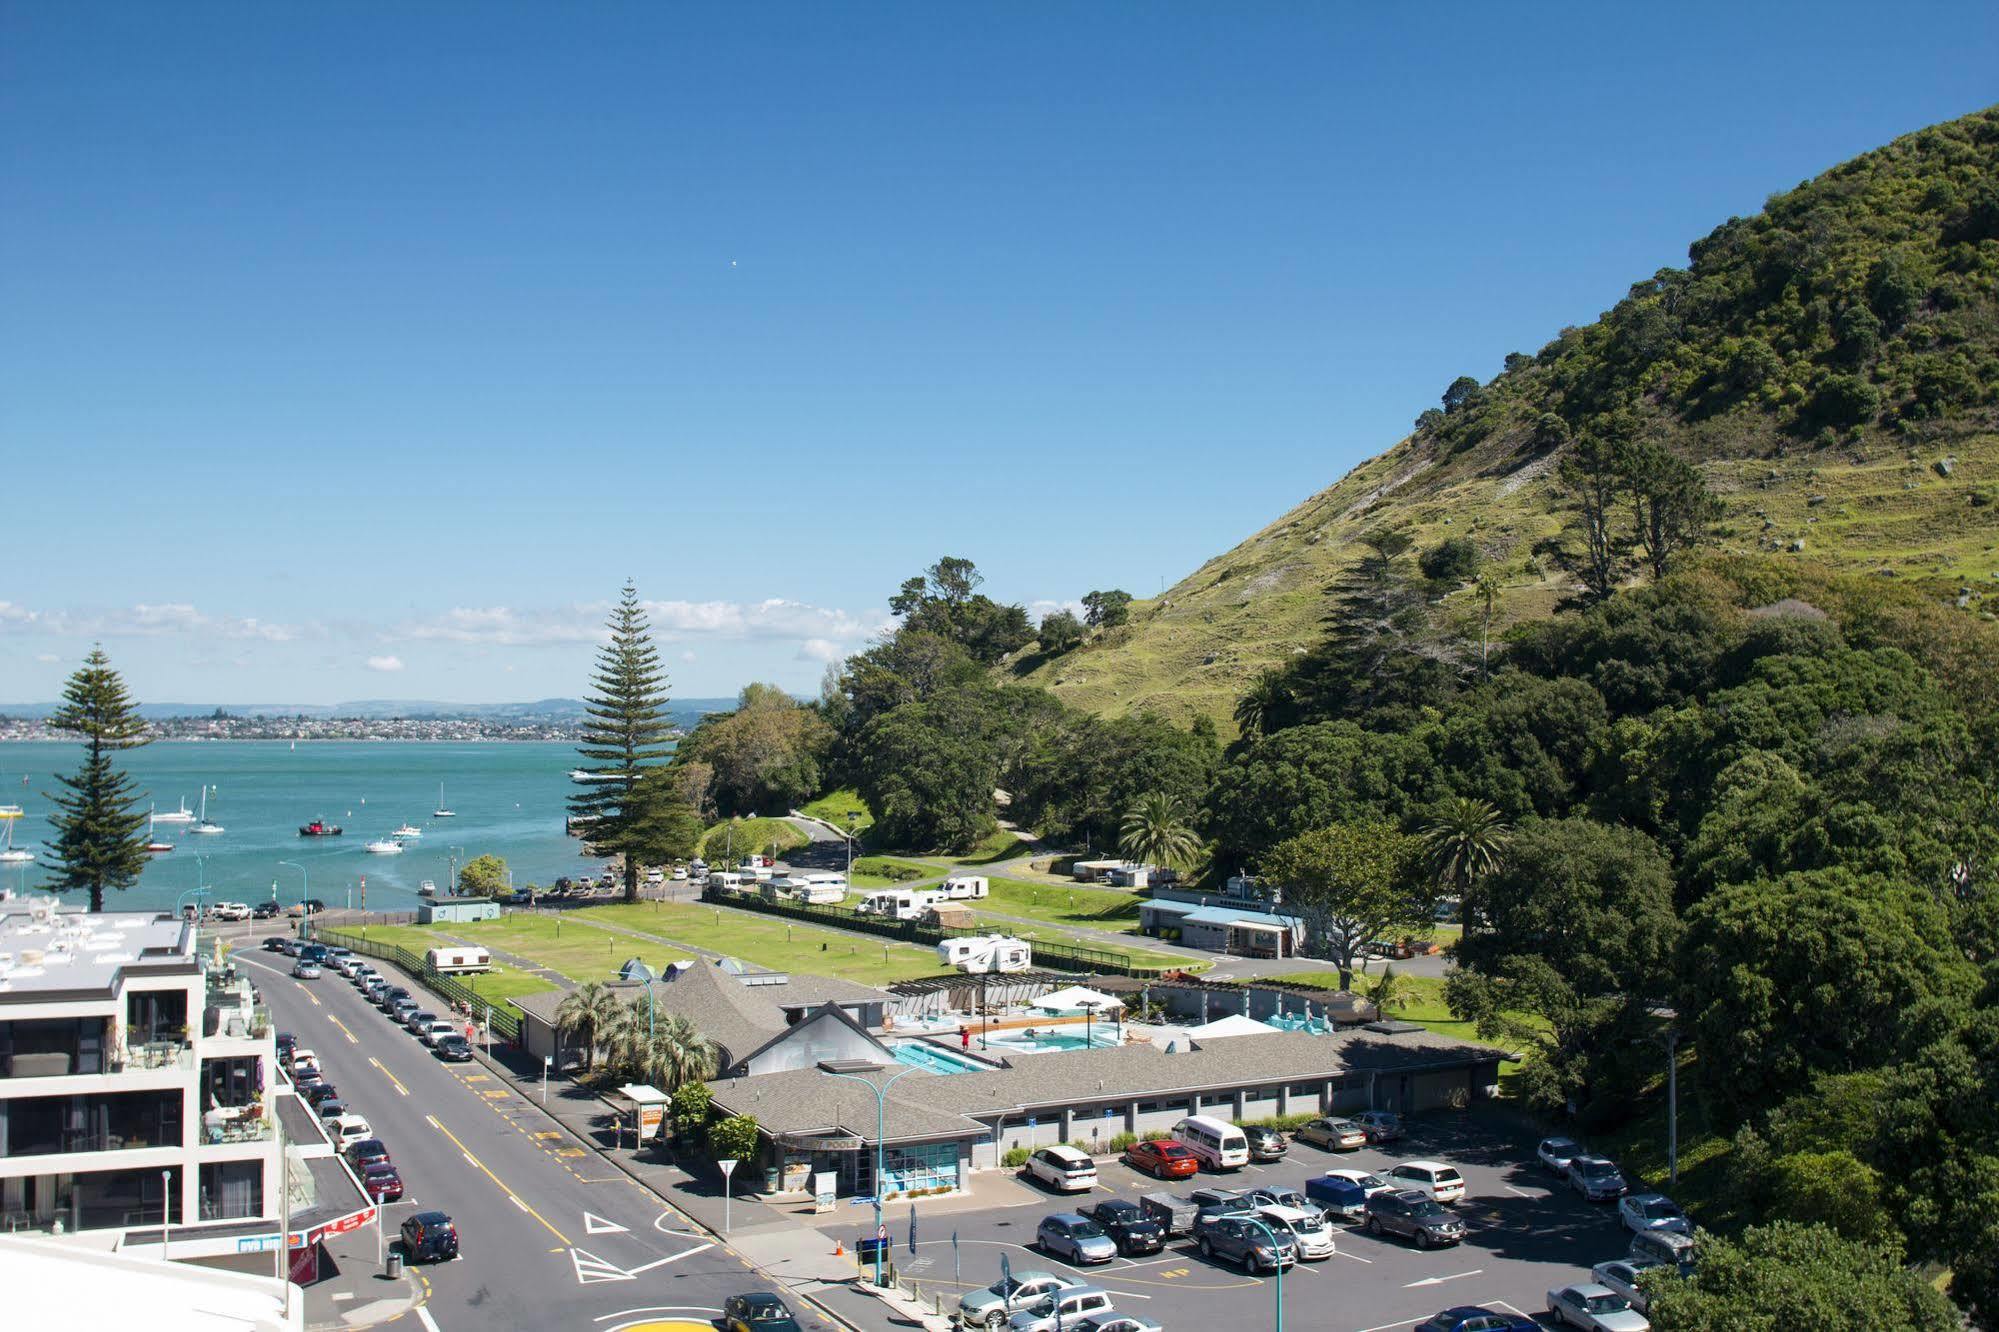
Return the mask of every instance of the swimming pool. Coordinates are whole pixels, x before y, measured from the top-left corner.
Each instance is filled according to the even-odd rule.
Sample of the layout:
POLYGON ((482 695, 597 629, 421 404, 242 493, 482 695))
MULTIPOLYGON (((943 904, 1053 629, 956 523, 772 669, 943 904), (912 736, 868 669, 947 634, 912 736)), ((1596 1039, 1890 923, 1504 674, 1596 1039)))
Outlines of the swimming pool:
POLYGON ((991 1066, 966 1057, 932 1043, 923 1041, 900 1041, 892 1044, 890 1048, 895 1059, 900 1063, 941 1075, 950 1075, 976 1071, 989 1071, 991 1066))
POLYGON ((1087 1048, 1111 1048, 1122 1044, 1122 1036, 1115 1028, 1099 1026, 1087 1041, 1082 1033, 1070 1031, 1056 1031, 1038 1032, 1031 1037, 1023 1034, 992 1038, 988 1042, 989 1047, 1023 1053, 1037 1053, 1080 1050, 1087 1048))

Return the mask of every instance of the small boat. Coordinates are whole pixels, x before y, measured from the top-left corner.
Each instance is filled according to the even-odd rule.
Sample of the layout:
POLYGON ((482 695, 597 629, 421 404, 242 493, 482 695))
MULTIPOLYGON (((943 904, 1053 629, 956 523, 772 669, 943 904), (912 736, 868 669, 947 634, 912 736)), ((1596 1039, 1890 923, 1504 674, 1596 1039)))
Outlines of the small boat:
POLYGON ((337 825, 330 825, 319 819, 315 819, 309 823, 300 827, 298 831, 300 836, 307 837, 338 836, 342 835, 342 828, 337 825))
POLYGON ((373 841, 366 844, 364 848, 367 853, 378 855, 390 855, 401 854, 405 848, 401 842, 390 838, 373 841))
POLYGON ((223 826, 212 822, 206 817, 206 798, 209 788, 204 786, 197 820, 189 830, 191 834, 210 835, 221 835, 225 830, 223 826))
POLYGON ((175 850, 175 843, 158 839, 154 825, 158 820, 149 817, 148 832, 148 840, 143 849, 150 854, 160 854, 169 853, 175 850))
POLYGON ((455 817, 455 811, 445 807, 443 782, 439 786, 438 806, 433 812, 433 818, 446 818, 455 817))
POLYGON ((393 831, 391 836, 399 840, 419 838, 423 835, 421 829, 406 822, 393 831))
POLYGON ((421 881, 418 891, 421 896, 430 897, 435 895, 436 890, 434 882, 428 879, 421 881))
POLYGON ((572 781, 584 784, 612 782, 623 782, 624 774, 613 772, 595 772, 578 768, 570 771, 569 776, 572 781))
POLYGON ((184 797, 182 797, 178 808, 165 814, 153 813, 151 817, 155 824, 179 825, 195 823, 197 816, 195 812, 187 808, 184 797))
POLYGON ((6 826, 4 846, 0 846, 0 864, 25 864, 33 861, 35 857, 32 851, 14 846, 13 841, 15 822, 22 816, 18 806, 0 807, 0 821, 4 821, 6 826))

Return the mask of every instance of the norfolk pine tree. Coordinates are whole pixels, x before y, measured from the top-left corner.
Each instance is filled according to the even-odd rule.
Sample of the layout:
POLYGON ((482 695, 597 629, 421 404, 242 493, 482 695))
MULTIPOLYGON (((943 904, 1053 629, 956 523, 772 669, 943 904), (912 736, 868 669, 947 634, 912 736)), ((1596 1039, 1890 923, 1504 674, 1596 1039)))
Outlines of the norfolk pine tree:
POLYGON ((139 830, 149 821, 137 809, 139 796, 129 776, 113 765, 114 754, 149 743, 147 733, 120 678, 101 648, 95 648, 65 685, 62 705, 49 720, 50 728, 82 737, 85 749, 84 763, 74 775, 57 775, 65 790, 49 796, 59 811, 51 819, 57 834, 53 839, 57 891, 89 890, 89 912, 103 912, 106 888, 125 889, 138 880, 146 861, 145 841, 139 830))
POLYGON ((649 634, 649 624, 633 584, 628 582, 607 623, 611 639, 600 649, 578 750, 589 772, 617 778, 588 784, 568 801, 571 814, 589 823, 584 835, 594 853, 622 855, 626 901, 637 902, 641 865, 671 856, 678 848, 662 846, 661 827, 673 821, 662 818, 659 801, 673 799, 668 782, 648 780, 671 755, 666 676, 649 634))

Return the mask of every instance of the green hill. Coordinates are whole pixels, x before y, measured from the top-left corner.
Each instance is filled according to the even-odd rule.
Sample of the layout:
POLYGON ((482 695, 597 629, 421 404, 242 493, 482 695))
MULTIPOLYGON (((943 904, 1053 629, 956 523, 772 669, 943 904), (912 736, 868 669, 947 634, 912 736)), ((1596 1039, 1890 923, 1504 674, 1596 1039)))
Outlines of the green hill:
MULTIPOLYGON (((1422 551, 1453 537, 1468 537, 1501 587, 1497 623, 1546 614, 1576 588, 1562 561, 1574 547, 1571 508, 1558 476, 1576 437, 1614 423, 1698 466, 1723 507, 1712 547, 1722 552, 1893 578, 1981 615, 1999 606, 1999 107, 1908 135, 1773 198, 1757 217, 1730 220, 1690 247, 1690 266, 1652 274, 1595 323, 1563 331, 1536 355, 1513 354, 1490 384, 1460 379, 1406 437, 1151 601, 1134 603, 1131 620, 1052 660, 1027 650, 1012 669, 1078 706, 1113 715, 1146 708, 1180 720, 1206 713, 1229 731, 1232 703, 1260 672, 1318 641, 1330 583, 1356 558, 1362 532, 1406 528, 1422 551)), ((1481 609, 1471 587, 1438 588, 1445 623, 1475 638, 1481 609)))

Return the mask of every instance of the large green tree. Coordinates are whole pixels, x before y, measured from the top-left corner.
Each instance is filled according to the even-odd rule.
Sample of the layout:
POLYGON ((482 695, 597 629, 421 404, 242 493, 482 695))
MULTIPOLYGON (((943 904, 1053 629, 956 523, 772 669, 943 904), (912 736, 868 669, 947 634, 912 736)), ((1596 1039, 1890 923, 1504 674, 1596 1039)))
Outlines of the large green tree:
POLYGON ((1962 1322, 1950 1303, 1917 1274, 1905 1269, 1895 1248, 1854 1242, 1825 1226, 1782 1222, 1748 1229, 1739 1238, 1705 1237, 1696 1273, 1684 1279, 1665 1273, 1645 1279, 1650 1293, 1649 1317, 1656 1332, 1786 1332, 1790 1329, 1866 1329, 1870 1332, 1956 1332, 1962 1322))
POLYGON ((671 757, 672 723, 667 712, 666 674, 649 633, 649 622, 634 585, 628 582, 606 624, 611 637, 599 650, 579 746, 585 770, 604 779, 586 784, 568 801, 571 814, 587 822, 586 839, 595 853, 622 856, 626 901, 637 901, 642 868, 685 852, 661 842, 656 787, 641 789, 643 780, 671 757))
POLYGON ((723 816, 780 815, 811 798, 824 787, 827 756, 833 741, 832 729, 816 710, 804 706, 773 684, 752 684, 742 689, 735 711, 705 716, 676 752, 673 766, 684 771, 696 764, 708 765, 707 783, 703 794, 723 816))
POLYGON ((1341 988, 1351 989, 1354 971, 1370 948, 1430 925, 1434 887, 1420 872, 1421 845, 1386 820, 1364 820, 1308 831, 1278 844, 1260 862, 1258 874, 1282 888, 1284 909, 1298 917, 1306 932, 1306 952, 1333 962, 1339 969, 1341 988))
POLYGON ((88 891, 90 912, 103 912, 106 889, 124 890, 137 881, 146 862, 144 829, 149 819, 139 808, 140 795, 129 775, 117 767, 116 755, 149 742, 147 731, 120 677, 101 648, 94 648, 66 683, 62 704, 48 721, 52 729, 81 738, 85 758, 75 773, 57 776, 62 789, 49 797, 57 809, 53 817, 54 888, 59 891, 88 891))

